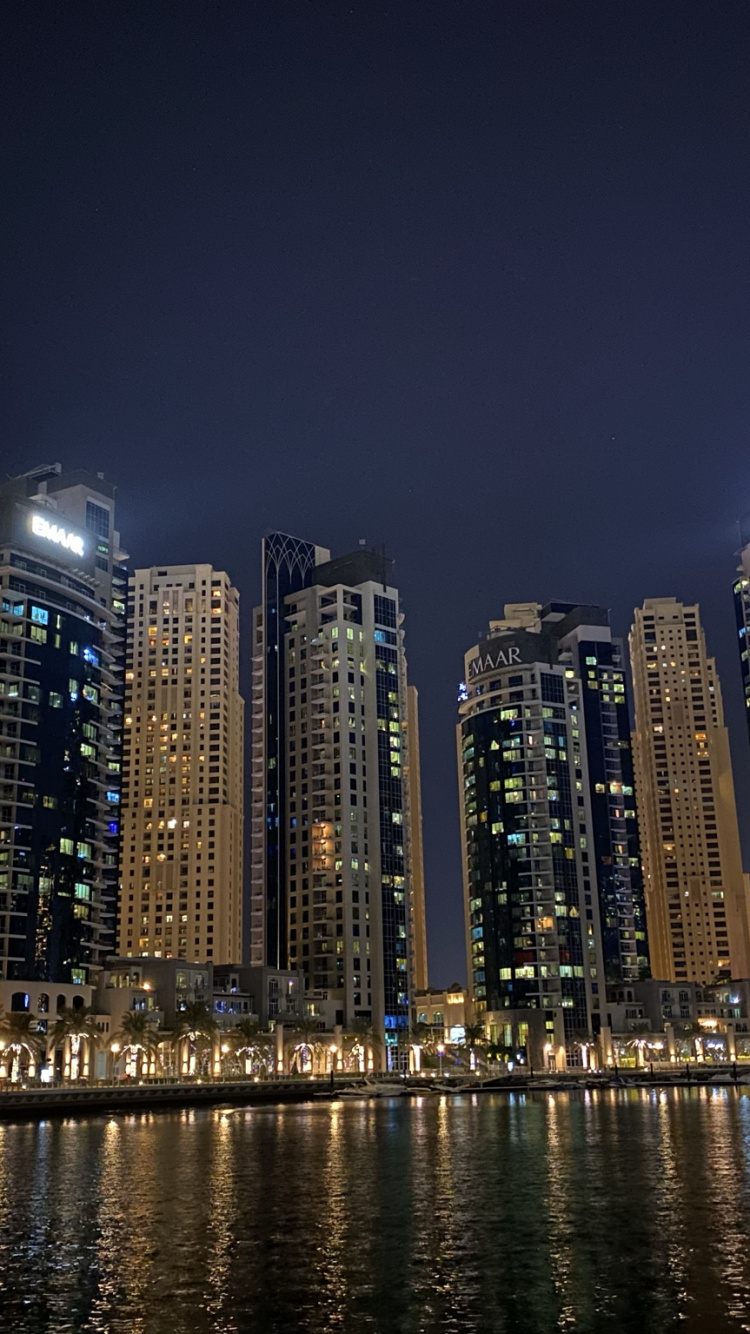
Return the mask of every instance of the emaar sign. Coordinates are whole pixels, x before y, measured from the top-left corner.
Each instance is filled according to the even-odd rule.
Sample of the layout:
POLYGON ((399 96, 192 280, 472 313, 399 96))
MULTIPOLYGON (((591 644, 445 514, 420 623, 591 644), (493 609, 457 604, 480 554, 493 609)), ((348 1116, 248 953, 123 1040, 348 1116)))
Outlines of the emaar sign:
POLYGON ((494 648, 483 656, 481 654, 469 663, 468 674, 469 679, 501 667, 507 667, 522 663, 521 651, 517 644, 508 644, 507 646, 494 648))
POLYGON ((36 513, 32 515, 31 524, 32 531, 35 535, 62 547, 80 558, 84 558, 84 542, 81 536, 67 530, 60 525, 51 522, 41 514, 36 513))
POLYGON ((520 630, 516 634, 499 636, 488 640, 479 646, 477 655, 469 661, 467 669, 467 680, 471 681, 485 674, 526 664, 542 663, 550 665, 557 661, 557 649, 547 635, 520 630))

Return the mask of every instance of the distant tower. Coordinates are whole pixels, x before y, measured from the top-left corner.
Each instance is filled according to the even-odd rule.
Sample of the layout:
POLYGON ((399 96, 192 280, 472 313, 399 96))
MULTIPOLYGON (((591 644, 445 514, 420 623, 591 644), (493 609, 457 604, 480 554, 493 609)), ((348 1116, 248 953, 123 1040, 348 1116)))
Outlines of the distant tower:
POLYGON ((698 605, 685 605, 673 598, 652 598, 636 610, 630 641, 635 700, 634 759, 652 972, 655 978, 710 984, 719 972, 743 979, 750 974, 750 906, 742 865, 727 731, 724 722, 720 687, 714 660, 708 656, 698 605))
POLYGON ((130 580, 128 656, 126 676, 122 818, 122 878, 119 920, 119 951, 122 956, 153 956, 219 963, 241 962, 243 811, 243 702, 239 693, 239 600, 227 574, 200 563, 136 570, 130 580))
POLYGON ((412 887, 413 919, 414 974, 416 988, 421 991, 428 989, 428 963, 423 848, 418 693, 415 686, 408 685, 407 690, 407 752, 406 775, 408 781, 410 844, 410 875, 412 887))
POLYGON ((740 562, 733 588, 736 618, 739 640, 740 663, 748 729, 750 732, 750 513, 740 521, 740 562))
POLYGON ((287 828, 282 813, 286 780, 286 680, 284 674, 284 599, 310 585, 315 563, 329 558, 329 551, 287 534, 274 532, 262 540, 262 602, 253 612, 252 759, 251 817, 252 821, 251 906, 250 956, 252 965, 288 968, 286 857, 287 828))

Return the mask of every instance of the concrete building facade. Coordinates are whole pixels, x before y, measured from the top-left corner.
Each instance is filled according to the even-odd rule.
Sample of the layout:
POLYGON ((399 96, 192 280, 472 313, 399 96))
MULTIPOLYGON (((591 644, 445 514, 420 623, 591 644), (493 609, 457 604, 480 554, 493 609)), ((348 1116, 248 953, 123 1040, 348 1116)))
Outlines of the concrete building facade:
POLYGON ((708 655, 699 608, 671 597, 647 599, 637 611, 629 639, 635 700, 634 761, 652 974, 671 982, 693 981, 707 986, 720 975, 741 978, 750 976, 750 899, 742 865, 728 737, 715 661, 708 655))
POLYGON ((426 971, 421 836, 419 808, 419 764, 416 695, 409 697, 399 594, 393 583, 392 563, 382 551, 359 550, 331 561, 327 550, 281 534, 271 534, 263 548, 264 598, 254 617, 253 761, 252 964, 301 972, 306 978, 308 1010, 336 1026, 373 1026, 388 1064, 401 1062, 412 1017, 415 973, 426 971))
POLYGON ((362 550, 316 567, 312 586, 286 598, 285 658, 287 681, 287 859, 289 964, 304 971, 310 993, 337 999, 336 1022, 346 1027, 367 1022, 382 1036, 390 1056, 409 1031, 413 1003, 414 947, 412 892, 407 856, 409 836, 407 686, 401 611, 390 562, 381 553, 362 550))
POLYGON ((745 515, 740 524, 740 561, 733 589, 739 649, 740 665, 748 730, 750 734, 750 515, 745 515))
POLYGON ((136 570, 130 581, 123 762, 121 884, 118 951, 122 957, 145 956, 226 963, 242 958, 243 781, 243 701, 239 692, 239 598, 227 574, 203 563, 136 570))

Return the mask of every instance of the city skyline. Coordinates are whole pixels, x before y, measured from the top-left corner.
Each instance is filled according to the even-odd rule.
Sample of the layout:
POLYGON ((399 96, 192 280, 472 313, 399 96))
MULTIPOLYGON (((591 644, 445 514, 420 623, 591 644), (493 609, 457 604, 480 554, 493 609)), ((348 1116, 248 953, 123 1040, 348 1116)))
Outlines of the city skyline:
POLYGON ((736 1334, 750 1309, 747 1110, 750 1105, 750 260, 750 6, 574 4, 319 0, 26 4, 3 7, 3 275, 0 512, 0 830, 0 1292, 14 1334, 174 1326, 174 1334, 257 1328, 267 1334, 336 1330, 697 1330, 736 1334))
POLYGON ((258 6, 207 25, 148 6, 135 41, 129 18, 109 13, 92 24, 74 7, 63 24, 10 10, 10 49, 17 52, 4 89, 19 148, 10 166, 9 272, 3 468, 16 475, 41 459, 102 471, 118 483, 122 530, 144 566, 202 560, 228 571, 249 605, 257 594, 257 547, 266 530, 322 533, 335 551, 383 542, 394 557, 410 620, 410 668, 420 690, 428 896, 438 911, 429 947, 441 977, 460 969, 459 844, 455 794, 441 776, 453 773, 452 721, 463 652, 501 602, 557 598, 608 607, 620 637, 644 596, 673 595, 699 605, 724 684, 746 857, 750 857, 750 767, 731 607, 737 517, 750 503, 746 369, 750 316, 743 294, 750 184, 736 165, 745 161, 745 20, 735 8, 712 16, 707 43, 705 9, 689 0, 676 15, 600 10, 544 20, 481 4, 469 23, 452 5, 435 4, 425 24, 415 8, 258 6))
MULTIPOLYGON (((452 951, 448 952, 449 963, 447 969, 441 961, 436 965, 434 961, 436 956, 440 960, 444 950, 443 927, 439 909, 435 901, 428 871, 426 878, 426 893, 428 929, 427 934, 431 947, 431 956, 430 981, 433 985, 438 984, 446 986, 454 980, 464 984, 465 976, 462 957, 463 951, 454 939, 452 951)), ((732 762, 738 794, 738 815, 741 832, 743 824, 747 827, 746 811, 743 807, 741 798, 742 788, 742 776, 737 783, 737 758, 739 753, 741 774, 741 760, 743 749, 743 730, 744 716, 738 727, 738 719, 731 722, 731 705, 727 711, 728 716, 730 740, 732 747, 732 762)), ((426 829, 424 855, 428 868, 433 860, 435 852, 433 831, 428 824, 426 829)), ((112 486, 112 479, 100 480, 100 485, 109 493, 123 495, 127 488, 112 486)), ((251 604, 256 599, 252 591, 245 594, 245 604, 246 610, 244 624, 245 641, 249 636, 250 630, 246 622, 251 613, 247 613, 248 597, 251 604)), ((737 665, 737 651, 735 647, 735 662, 730 664, 730 682, 729 695, 739 695, 741 704, 742 698, 739 682, 735 682, 736 688, 733 693, 731 686, 731 668, 737 665)), ((246 777, 246 805, 249 809, 251 779, 250 770, 248 766, 246 777)), ((330 554, 327 549, 311 547, 311 551, 320 559, 330 554)), ((247 671, 244 674, 244 689, 249 699, 252 690, 247 671)), ((443 797, 447 786, 449 800, 452 795, 449 782, 443 784, 443 797)), ((130 569, 136 568, 137 552, 134 557, 129 560, 130 569)), ((45 470, 39 466, 31 469, 31 478, 37 472, 41 473, 45 470)), ((737 602, 739 585, 736 580, 732 586, 737 602)), ((457 897, 454 893, 453 902, 448 902, 449 914, 451 908, 455 909, 457 897)), ((460 868, 460 837, 457 830, 456 845, 458 849, 460 868)), ((244 932, 245 949, 247 948, 248 930, 246 925, 244 932)), ((247 643, 244 644, 240 635, 240 646, 245 648, 245 657, 247 657, 247 643)), ((246 905, 247 920, 250 916, 251 908, 249 901, 246 905)), ((407 589, 406 598, 406 606, 411 605, 407 589)), ((417 626, 421 623, 418 614, 414 619, 417 626)), ((572 606, 576 604, 551 604, 549 605, 572 606)), ((413 681, 414 685, 419 689, 420 681, 413 681)), ((632 674, 628 671, 628 680, 632 681, 632 674)), ((430 786, 430 775, 427 779, 428 791, 430 786)), ((458 805, 456 800, 455 812, 457 815, 458 805)), ((731 618, 731 608, 727 609, 731 618)), ((248 726, 248 739, 251 733, 248 726)), ((734 674, 739 677, 739 670, 734 674)), ((410 681, 414 674, 410 673, 410 681)), ((742 615, 738 609, 737 615, 742 615)), ((741 604, 737 603, 739 609, 741 604)))

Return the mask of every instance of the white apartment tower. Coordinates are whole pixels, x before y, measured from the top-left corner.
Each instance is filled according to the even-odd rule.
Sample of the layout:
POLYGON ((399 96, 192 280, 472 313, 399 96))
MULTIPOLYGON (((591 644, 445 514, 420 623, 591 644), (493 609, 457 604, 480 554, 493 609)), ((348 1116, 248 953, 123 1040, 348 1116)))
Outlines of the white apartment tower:
POLYGON ((669 597, 648 599, 636 610, 630 643, 635 700, 634 763, 652 974, 660 979, 711 984, 719 972, 743 979, 750 974, 750 903, 743 873, 728 738, 715 662, 708 655, 698 607, 669 597))
POLYGON ((304 544, 305 569, 299 567, 299 545, 275 533, 266 546, 294 554, 296 587, 277 598, 277 575, 255 620, 254 660, 257 668, 254 698, 254 897, 253 936, 258 962, 281 959, 281 966, 303 970, 310 998, 326 1001, 331 1018, 344 1026, 373 1025, 389 1069, 404 1063, 413 1004, 415 965, 414 884, 422 894, 421 849, 412 847, 410 792, 416 790, 417 736, 410 748, 409 711, 401 609, 390 562, 381 551, 361 550, 334 560, 321 560, 322 550, 304 544))
POLYGON ((177 957, 191 961, 238 962, 242 957, 243 749, 243 701, 239 693, 239 598, 227 574, 205 564, 138 569, 130 579, 124 732, 119 952, 121 956, 177 957))

